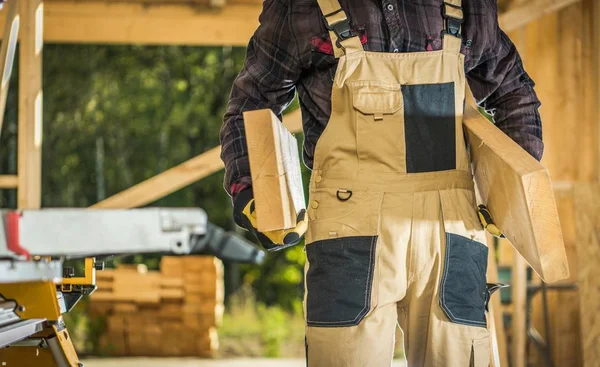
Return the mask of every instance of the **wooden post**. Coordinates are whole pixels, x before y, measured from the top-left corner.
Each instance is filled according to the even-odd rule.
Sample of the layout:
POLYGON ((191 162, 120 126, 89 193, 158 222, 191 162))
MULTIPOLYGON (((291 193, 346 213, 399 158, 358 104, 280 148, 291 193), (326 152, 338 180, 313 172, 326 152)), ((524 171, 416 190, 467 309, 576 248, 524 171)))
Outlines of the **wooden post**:
POLYGON ((596 183, 578 183, 575 187, 575 217, 577 237, 578 276, 580 291, 580 305, 583 363, 583 367, 597 366, 600 359, 600 350, 598 346, 600 342, 600 296, 598 284, 600 277, 600 268, 598 264, 600 257, 600 185, 596 183))
POLYGON ((526 367, 526 344, 527 340, 526 309, 527 285, 527 265, 523 257, 519 254, 515 254, 514 263, 512 273, 512 298, 513 304, 512 327, 512 362, 511 367, 526 367))
POLYGON ((5 109, 6 99, 8 93, 9 83, 13 67, 14 58, 18 36, 20 19, 19 16, 19 4, 18 0, 11 0, 6 5, 6 21, 2 37, 2 43, 0 49, 0 133, 1 135, 5 109))
MULTIPOLYGON (((515 251, 513 260, 513 264, 511 273, 512 301, 512 313, 511 348, 512 352, 511 357, 511 367, 525 367, 527 364, 526 352, 527 336, 526 314, 527 290, 527 264, 523 257, 515 251)), ((526 33, 525 29, 520 29, 516 31, 516 38, 514 42, 519 52, 523 58, 527 58, 526 39, 526 33)), ((523 6, 527 4, 527 0, 516 0, 517 6, 523 6)))
POLYGON ((42 61, 43 39, 43 0, 22 0, 20 4, 21 22, 21 31, 19 53, 19 107, 18 148, 18 209, 36 209, 41 207, 41 156, 42 134, 42 61))
MULTIPOLYGON (((588 5, 593 14, 592 17, 592 55, 591 59, 592 73, 591 73, 594 80, 593 93, 593 100, 590 105, 593 110, 594 115, 593 117, 596 122, 596 125, 598 137, 598 141, 600 141, 600 64, 600 3, 597 1, 593 1, 588 5)), ((597 172, 597 179, 600 183, 600 144, 598 144, 597 152, 598 158, 596 162, 597 172)))

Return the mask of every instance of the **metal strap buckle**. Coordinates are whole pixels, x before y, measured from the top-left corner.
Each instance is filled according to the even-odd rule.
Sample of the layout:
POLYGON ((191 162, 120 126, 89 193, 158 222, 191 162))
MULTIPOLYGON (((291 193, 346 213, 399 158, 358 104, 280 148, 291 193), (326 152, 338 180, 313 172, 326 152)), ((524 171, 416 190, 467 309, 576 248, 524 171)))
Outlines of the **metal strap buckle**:
POLYGON ((342 47, 341 46, 340 42, 353 37, 357 35, 351 28, 349 18, 344 20, 327 27, 329 30, 334 32, 338 38, 336 43, 338 47, 342 47))
POLYGON ((462 38, 461 31, 461 25, 464 21, 463 8, 446 2, 443 2, 442 7, 442 15, 445 21, 446 28, 444 32, 445 34, 449 34, 458 38, 462 38), (449 15, 448 9, 460 10, 461 18, 455 16, 449 15))

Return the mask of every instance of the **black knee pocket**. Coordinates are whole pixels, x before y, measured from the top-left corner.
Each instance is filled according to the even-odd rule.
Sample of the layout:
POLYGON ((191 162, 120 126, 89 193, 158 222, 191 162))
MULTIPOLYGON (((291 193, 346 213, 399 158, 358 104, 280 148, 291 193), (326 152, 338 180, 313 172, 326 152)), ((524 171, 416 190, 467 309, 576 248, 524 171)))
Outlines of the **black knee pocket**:
POLYGON ((377 236, 356 236, 330 239, 317 241, 306 246, 307 257, 309 262, 309 266, 306 277, 307 295, 306 299, 307 325, 314 327, 341 327, 358 325, 371 309, 371 294, 376 256, 376 248, 377 236))
POLYGON ((446 315, 452 322, 464 325, 486 327, 485 307, 487 296, 486 279, 488 248, 483 244, 465 237, 447 232, 446 237, 445 262, 440 287, 440 304, 446 315))

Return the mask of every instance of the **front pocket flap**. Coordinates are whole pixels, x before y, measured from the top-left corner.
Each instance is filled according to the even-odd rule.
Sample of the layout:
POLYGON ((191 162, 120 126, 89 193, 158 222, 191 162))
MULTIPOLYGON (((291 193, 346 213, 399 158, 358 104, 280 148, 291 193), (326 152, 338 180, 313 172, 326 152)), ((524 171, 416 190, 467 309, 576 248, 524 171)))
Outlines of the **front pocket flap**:
POLYGON ((372 236, 377 234, 378 229, 380 209, 383 196, 382 193, 353 190, 350 198, 345 201, 341 201, 336 197, 337 189, 318 189, 311 192, 308 212, 309 220, 306 240, 307 244, 325 239, 341 237, 362 236, 372 236))
POLYGON ((400 85, 387 84, 367 82, 357 82, 351 85, 353 97, 353 107, 364 114, 394 114, 402 107, 403 103, 402 95, 400 85))
POLYGON ((357 236, 318 241, 306 246, 307 257, 309 265, 306 276, 307 298, 306 296, 307 322, 308 326, 320 327, 338 327, 358 325, 363 318, 367 315, 371 307, 371 295, 376 255, 376 248, 377 236, 357 236))
POLYGON ((447 232, 446 237, 446 249, 444 269, 440 290, 440 303, 441 307, 452 322, 466 325, 486 327, 485 307, 487 296, 486 276, 488 256, 488 248, 483 244, 465 237, 447 232))

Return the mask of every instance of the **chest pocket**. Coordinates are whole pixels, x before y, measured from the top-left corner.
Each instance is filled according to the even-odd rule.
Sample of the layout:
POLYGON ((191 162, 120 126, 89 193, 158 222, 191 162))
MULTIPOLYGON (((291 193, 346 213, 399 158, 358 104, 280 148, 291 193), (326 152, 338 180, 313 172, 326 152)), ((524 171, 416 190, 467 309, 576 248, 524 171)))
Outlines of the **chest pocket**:
POLYGON ((359 171, 373 173, 397 173, 405 171, 404 135, 403 118, 403 99, 400 85, 376 81, 359 81, 348 84, 352 95, 353 114, 355 119, 356 140, 359 171))

